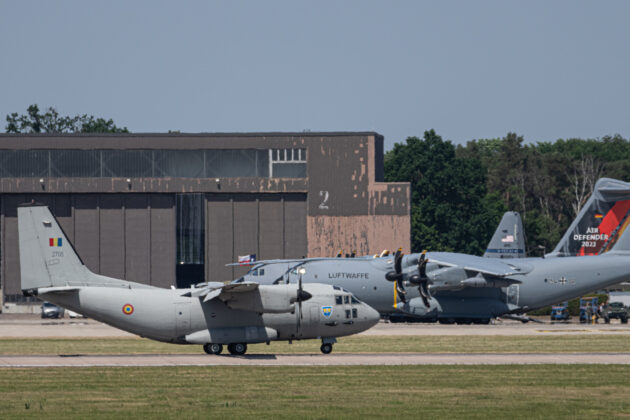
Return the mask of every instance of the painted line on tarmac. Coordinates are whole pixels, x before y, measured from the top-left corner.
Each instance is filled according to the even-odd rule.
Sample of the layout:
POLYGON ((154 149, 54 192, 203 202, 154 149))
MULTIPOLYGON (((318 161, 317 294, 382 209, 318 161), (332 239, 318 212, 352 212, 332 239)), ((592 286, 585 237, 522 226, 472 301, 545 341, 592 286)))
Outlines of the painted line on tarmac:
POLYGON ((404 354, 386 353, 384 354, 347 354, 251 355, 240 356, 222 355, 218 356, 181 354, 162 355, 60 355, 6 356, 0 356, 0 367, 8 368, 27 367, 151 367, 174 366, 329 366, 394 365, 499 365, 512 364, 519 365, 542 364, 630 364, 630 353, 539 353, 501 354, 497 353, 427 354, 404 354))

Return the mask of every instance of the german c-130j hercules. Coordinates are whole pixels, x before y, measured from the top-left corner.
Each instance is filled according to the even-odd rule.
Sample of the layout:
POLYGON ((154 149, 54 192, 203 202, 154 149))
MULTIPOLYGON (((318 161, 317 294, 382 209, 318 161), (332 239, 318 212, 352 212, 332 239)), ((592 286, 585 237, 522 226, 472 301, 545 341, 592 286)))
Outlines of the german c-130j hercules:
POLYGON ((472 322, 487 323, 492 317, 507 316, 528 320, 521 315, 531 310, 583 295, 592 291, 630 279, 630 229, 626 229, 630 221, 630 183, 605 178, 598 181, 592 195, 553 252, 542 258, 499 259, 444 252, 427 252, 391 257, 367 259, 316 259, 297 261, 282 277, 261 274, 265 264, 255 266, 243 280, 267 283, 289 283, 295 281, 295 270, 301 269, 304 282, 320 282, 342 286, 386 316, 401 314, 431 321, 468 323, 472 322))
POLYGON ((47 206, 33 206, 18 207, 19 245, 22 289, 24 294, 36 296, 97 320, 138 335, 156 340, 181 344, 201 344, 208 354, 219 354, 226 343, 230 353, 239 355, 246 353, 247 343, 322 338, 321 352, 329 354, 336 337, 358 333, 375 325, 379 319, 379 313, 340 287, 323 284, 260 285, 256 283, 229 284, 219 283, 205 283, 189 289, 164 289, 94 274, 83 264, 47 206))

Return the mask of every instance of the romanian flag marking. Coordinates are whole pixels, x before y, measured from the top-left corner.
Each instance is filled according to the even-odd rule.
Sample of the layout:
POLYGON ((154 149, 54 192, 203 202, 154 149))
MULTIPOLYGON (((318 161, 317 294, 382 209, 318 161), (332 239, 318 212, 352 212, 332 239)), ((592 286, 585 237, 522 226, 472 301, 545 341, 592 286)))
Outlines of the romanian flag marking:
POLYGON ((129 304, 125 304, 122 308, 122 312, 126 315, 130 315, 133 314, 134 310, 134 309, 133 305, 129 304))
POLYGON ((56 238, 49 238, 49 246, 52 247, 61 247, 62 245, 62 238, 60 237, 56 238))
POLYGON ((601 219, 605 216, 602 214, 595 214, 595 215, 594 217, 598 219, 601 219))

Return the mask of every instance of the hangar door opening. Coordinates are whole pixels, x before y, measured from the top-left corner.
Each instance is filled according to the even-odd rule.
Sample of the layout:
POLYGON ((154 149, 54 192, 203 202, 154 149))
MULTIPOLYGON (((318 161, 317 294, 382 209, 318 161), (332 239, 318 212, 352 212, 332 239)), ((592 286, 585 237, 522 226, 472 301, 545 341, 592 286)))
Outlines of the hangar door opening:
POLYGON ((178 194, 176 197, 176 284, 177 288, 187 288, 194 284, 205 281, 204 266, 204 256, 205 228, 204 198, 203 194, 178 194))

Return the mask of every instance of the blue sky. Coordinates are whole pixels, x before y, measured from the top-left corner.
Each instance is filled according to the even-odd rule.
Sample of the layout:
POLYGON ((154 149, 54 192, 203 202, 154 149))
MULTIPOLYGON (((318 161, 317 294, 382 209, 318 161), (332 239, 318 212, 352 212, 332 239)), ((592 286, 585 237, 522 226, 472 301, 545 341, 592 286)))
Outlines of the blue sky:
POLYGON ((630 138, 630 1, 296 1, 18 1, 0 0, 0 118, 11 112, 23 112, 30 103, 56 107, 62 115, 87 114, 109 118, 135 132, 316 131, 374 130, 384 135, 387 147, 432 128, 445 138, 459 144, 475 138, 500 137, 513 130, 531 142, 573 137, 592 138, 617 133, 630 138))

